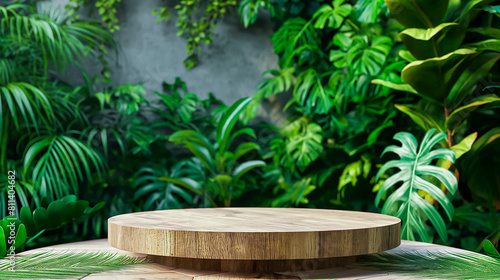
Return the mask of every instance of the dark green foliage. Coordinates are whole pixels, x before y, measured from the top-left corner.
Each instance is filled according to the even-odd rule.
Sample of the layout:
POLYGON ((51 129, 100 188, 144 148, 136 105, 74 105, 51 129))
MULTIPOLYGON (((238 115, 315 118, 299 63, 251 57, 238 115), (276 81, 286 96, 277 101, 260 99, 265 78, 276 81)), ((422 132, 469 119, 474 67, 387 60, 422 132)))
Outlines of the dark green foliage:
POLYGON ((185 130, 177 131, 168 138, 176 144, 181 144, 191 152, 194 156, 204 167, 202 180, 196 181, 191 177, 172 176, 162 177, 159 179, 169 182, 205 196, 212 205, 215 206, 214 197, 223 202, 226 207, 230 207, 233 196, 240 196, 244 191, 249 189, 255 183, 248 179, 244 181, 244 175, 253 169, 265 166, 265 162, 257 159, 260 148, 258 144, 252 142, 240 143, 232 152, 230 148, 237 137, 248 136, 255 138, 255 132, 250 128, 243 128, 233 131, 241 113, 245 110, 245 107, 253 100, 250 98, 244 98, 239 100, 230 107, 226 109, 224 113, 221 117, 216 128, 216 135, 214 143, 209 139, 199 132, 191 130, 185 130), (241 159, 248 158, 248 153, 252 159, 244 161, 241 159))

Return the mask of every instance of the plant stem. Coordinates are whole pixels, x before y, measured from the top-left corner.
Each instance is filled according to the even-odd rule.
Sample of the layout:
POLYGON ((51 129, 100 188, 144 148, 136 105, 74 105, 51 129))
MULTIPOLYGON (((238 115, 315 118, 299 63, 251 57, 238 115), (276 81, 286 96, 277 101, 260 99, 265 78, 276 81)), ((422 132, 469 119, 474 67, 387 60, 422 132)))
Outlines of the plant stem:
MULTIPOLYGON (((453 141, 452 132, 451 130, 447 130, 447 138, 448 146, 450 149, 453 145, 453 141)), ((445 114, 445 118, 447 121, 449 117, 451 112, 450 112, 451 110, 447 107, 444 108, 445 114)))

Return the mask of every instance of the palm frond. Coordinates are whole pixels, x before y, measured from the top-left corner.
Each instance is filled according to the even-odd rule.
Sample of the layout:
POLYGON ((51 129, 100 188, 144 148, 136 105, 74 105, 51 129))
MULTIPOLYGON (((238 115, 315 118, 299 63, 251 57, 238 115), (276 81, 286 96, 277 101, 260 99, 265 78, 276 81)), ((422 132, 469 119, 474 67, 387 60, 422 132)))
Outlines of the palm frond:
POLYGON ((40 188, 40 195, 59 199, 66 195, 70 194, 70 191, 76 194, 78 190, 78 180, 82 180, 86 178, 91 181, 92 176, 90 171, 91 167, 95 168, 98 174, 104 168, 104 164, 99 154, 76 139, 63 135, 43 135, 33 139, 29 142, 25 153, 24 166, 25 171, 31 170, 33 162, 36 162, 32 170, 32 179, 40 188))
POLYGON ((15 272, 9 270, 10 262, 0 262, 0 279, 58 279, 79 278, 91 274, 106 271, 122 269, 127 266, 142 264, 150 262, 146 258, 134 257, 107 252, 82 252, 66 251, 60 252, 49 251, 45 252, 16 256, 15 272))
POLYGON ((29 39, 38 44, 43 55, 44 63, 44 68, 47 69, 49 58, 54 64, 62 69, 67 65, 74 63, 78 59, 97 48, 104 44, 114 45, 114 41, 109 33, 96 23, 91 21, 81 22, 77 22, 70 24, 65 23, 64 16, 56 11, 49 12, 50 8, 43 6, 42 10, 43 14, 33 13, 28 6, 22 5, 13 5, 5 7, 1 7, 0 12, 1 32, 5 34, 9 34, 16 40, 20 42, 24 39, 29 39))
POLYGON ((357 268, 374 270, 378 270, 426 279, 451 279, 455 280, 468 279, 498 279, 500 272, 500 261, 490 257, 478 254, 470 254, 453 252, 431 251, 424 253, 417 251, 405 251, 398 253, 383 253, 363 256, 361 260, 351 266, 357 268))
MULTIPOLYGON (((38 126, 41 121, 46 127, 50 127, 51 122, 54 117, 52 105, 47 95, 38 88, 28 83, 19 82, 17 83, 10 83, 4 86, 0 86, 0 114, 3 116, 11 115, 11 120, 18 131, 19 127, 23 125, 28 128, 33 127, 38 131, 38 126), (7 112, 2 111, 7 107, 7 112), (2 107, 2 103, 7 105, 2 107)), ((6 119, 0 118, 0 129, 3 125, 7 125, 8 120, 4 117, 6 119)))

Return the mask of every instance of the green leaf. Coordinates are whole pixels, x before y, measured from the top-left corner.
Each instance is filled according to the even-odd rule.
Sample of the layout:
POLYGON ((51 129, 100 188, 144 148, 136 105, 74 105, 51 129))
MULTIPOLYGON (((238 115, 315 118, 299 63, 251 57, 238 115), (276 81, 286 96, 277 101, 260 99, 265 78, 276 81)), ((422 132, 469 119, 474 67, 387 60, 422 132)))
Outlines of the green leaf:
POLYGON ((322 129, 317 123, 311 123, 301 129, 300 133, 293 136, 289 141, 286 146, 286 150, 288 154, 292 156, 298 166, 305 167, 318 158, 323 151, 323 147, 322 142, 323 142, 322 129))
POLYGON ((426 0, 385 0, 391 14, 391 17, 397 20, 407 28, 431 28, 436 26, 441 22, 447 11, 449 1, 447 0, 438 1, 426 0))
POLYGON ((395 107, 402 112, 406 114, 412 118, 412 120, 425 130, 436 129, 440 132, 445 132, 444 128, 440 126, 428 111, 420 109, 417 105, 402 105, 396 104, 395 107))
POLYGON ((456 106, 462 103, 464 99, 471 95, 471 93, 479 81, 488 75, 491 69, 500 58, 500 54, 491 52, 483 52, 479 54, 469 57, 464 63, 462 73, 459 78, 450 80, 450 84, 452 81, 454 86, 450 89, 450 93, 447 98, 447 103, 451 106, 456 106))
POLYGON ((488 104, 494 102, 500 101, 500 97, 493 94, 481 96, 470 101, 468 104, 454 110, 446 121, 446 126, 448 130, 455 131, 470 114, 474 111, 480 106, 488 104))
POLYGON ((234 181, 235 185, 236 183, 240 178, 242 176, 251 170, 258 167, 262 167, 266 166, 266 162, 259 160, 253 160, 242 163, 235 168, 232 175, 234 177, 234 181))
POLYGON ((483 243, 483 247, 486 253, 491 257, 498 259, 500 259, 500 255, 499 253, 491 242, 492 241, 486 240, 483 243))
POLYGON ((385 1, 381 0, 359 0, 356 2, 355 9, 354 8, 355 12, 357 18, 359 22, 366 23, 375 23, 378 18, 381 8, 385 1))
POLYGON ((321 114, 327 113, 333 105, 333 100, 334 94, 332 90, 323 86, 320 75, 312 68, 310 68, 299 74, 293 91, 294 98, 297 103, 305 107, 306 113, 310 114, 314 113, 321 114))
POLYGON ((26 229, 24 224, 20 224, 17 230, 15 240, 13 245, 16 249, 20 248, 25 244, 27 237, 26 229))
POLYGON ((376 79, 371 82, 375 84, 380 84, 387 87, 391 88, 395 90, 408 92, 417 94, 417 91, 414 89, 408 84, 396 84, 389 81, 379 80, 381 79, 376 79))
POLYGON ((31 211, 31 210, 28 206, 24 206, 21 208, 20 215, 20 219, 26 227, 27 233, 28 236, 31 237, 35 236, 38 231, 35 225, 31 211))
POLYGON ((196 131, 190 130, 182 130, 176 132, 169 136, 169 141, 171 141, 175 143, 176 144, 180 144, 195 143, 200 145, 206 149, 207 149, 211 156, 214 157, 215 155, 215 151, 213 146, 207 138, 202 134, 196 131))
POLYGON ((322 6, 314 13, 313 18, 314 22, 314 27, 318 29, 324 29, 324 25, 325 27, 326 23, 328 27, 337 29, 341 26, 344 19, 346 17, 351 13, 352 7, 350 4, 343 4, 344 0, 333 0, 331 5, 326 5, 326 4, 322 6))
POLYGON ((7 249, 7 245, 6 240, 7 240, 5 235, 3 227, 0 227, 0 258, 2 258, 6 255, 7 249))
POLYGON ((263 75, 268 74, 272 74, 274 77, 267 79, 260 84, 257 89, 257 94, 261 95, 265 98, 288 90, 292 87, 293 83, 293 74, 296 68, 292 67, 278 70, 270 70, 263 72, 263 75))
POLYGON ((439 187, 426 180, 426 176, 434 177, 442 183, 452 195, 457 191, 457 180, 453 173, 443 168, 430 165, 433 160, 443 158, 455 162, 455 153, 449 149, 442 149, 432 150, 433 146, 446 137, 446 133, 438 133, 434 135, 436 129, 431 129, 426 134, 420 145, 412 134, 405 132, 397 133, 393 138, 402 143, 402 146, 388 146, 383 153, 392 152, 400 156, 400 159, 387 162, 381 167, 376 176, 377 181, 388 169, 397 168, 401 170, 387 179, 377 192, 375 204, 378 205, 382 197, 390 188, 395 187, 398 183, 402 183, 387 199, 381 213, 394 215, 403 220, 402 231, 403 239, 415 240, 413 232, 416 230, 422 240, 429 240, 420 225, 422 216, 427 217, 435 228, 440 237, 445 241, 447 240, 446 227, 443 220, 435 208, 418 194, 419 190, 428 193, 440 204, 450 220, 453 216, 454 207, 439 187))
POLYGON ((247 98, 243 98, 234 103, 224 114, 219 123, 217 127, 217 142, 219 145, 219 149, 223 151, 227 148, 230 144, 228 140, 230 139, 231 132, 235 125, 238 120, 240 113, 244 111, 246 106, 252 101, 252 96, 247 98))
POLYGON ((252 151, 256 151, 260 150, 260 146, 256 143, 252 142, 247 142, 239 145, 236 149, 234 153, 234 162, 235 162, 244 155, 252 151))
POLYGON ((402 31, 399 35, 403 43, 415 58, 422 60, 434 57, 438 57, 451 52, 459 48, 465 36, 466 31, 465 27, 456 23, 444 23, 432 28, 425 29, 419 28, 409 28, 402 31))
POLYGON ((354 71, 355 75, 360 75, 364 74, 372 76, 378 75, 382 69, 390 52, 393 44, 392 39, 386 36, 374 36, 370 42, 368 41, 368 37, 364 35, 358 35, 353 38, 353 42, 347 52, 347 61, 354 71))
POLYGON ((457 160, 456 166, 460 173, 460 180, 465 183, 471 192, 473 200, 482 205, 486 205, 493 209, 495 204, 500 203, 500 190, 497 183, 500 182, 500 174, 497 167, 500 166, 500 127, 496 127, 485 133, 474 142, 471 149, 457 160))
POLYGON ((445 56, 416 61, 409 64, 402 70, 402 79, 411 86, 421 95, 435 101, 443 105, 450 91, 455 84, 456 80, 455 76, 452 74, 460 60, 467 56, 475 53, 475 51, 467 49, 459 49, 445 56))
POLYGON ((455 156, 457 160, 458 159, 464 154, 469 151, 477 138, 478 134, 477 132, 470 134, 457 144, 451 147, 451 149, 455 152, 455 156))

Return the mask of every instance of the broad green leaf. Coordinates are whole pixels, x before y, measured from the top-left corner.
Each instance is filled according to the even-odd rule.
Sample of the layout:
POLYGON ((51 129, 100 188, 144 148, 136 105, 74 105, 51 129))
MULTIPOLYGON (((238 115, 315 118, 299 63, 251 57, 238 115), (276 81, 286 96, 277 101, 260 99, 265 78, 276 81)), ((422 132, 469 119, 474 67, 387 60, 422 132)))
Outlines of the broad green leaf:
POLYGON ((359 22, 366 23, 375 23, 380 12, 381 8, 384 4, 384 0, 360 0, 356 2, 355 9, 355 13, 357 18, 359 22))
POLYGON ((27 237, 26 229, 24 224, 20 224, 17 230, 15 240, 13 245, 16 249, 16 250, 24 245, 26 241, 27 237))
POLYGON ((34 222, 32 214, 30 209, 28 206, 24 206, 21 208, 20 215, 20 219, 26 227, 27 233, 28 236, 31 237, 35 236, 37 232, 38 232, 34 222))
POLYGON ((414 105, 402 105, 396 104, 395 107, 402 112, 406 114, 412 118, 412 120, 425 130, 436 129, 440 132, 445 132, 446 130, 438 124, 434 118, 428 112, 421 110, 418 106, 414 105))
POLYGON ((470 114, 474 111, 480 106, 488 104, 494 102, 500 101, 500 97, 493 94, 481 96, 472 100, 468 104, 456 109, 451 113, 446 122, 446 126, 448 130, 455 131, 470 114))
POLYGON ((311 123, 301 129, 300 133, 293 136, 289 141, 286 146, 286 150, 288 154, 292 156, 297 166, 307 166, 313 161, 317 159, 323 151, 323 147, 322 143, 323 141, 322 130, 320 126, 315 123, 311 123))
POLYGON ((7 247, 5 235, 3 227, 0 227, 0 258, 2 258, 6 255, 7 249, 7 247))
POLYGON ((500 190, 497 183, 500 182, 500 174, 497 167, 500 166, 500 127, 496 127, 487 132, 476 140, 469 151, 461 156, 457 161, 456 166, 460 173, 460 180, 465 183, 471 192, 474 201, 483 205, 490 205, 490 207, 500 202, 500 190))
POLYGON ((498 259, 500 259, 500 255, 499 253, 491 242, 492 241, 486 240, 483 243, 483 247, 486 253, 491 257, 498 259))
POLYGON ((467 97, 471 95, 478 82, 488 74, 500 57, 500 53, 486 52, 479 53, 481 54, 471 56, 464 62, 462 72, 458 79, 450 80, 450 82, 454 82, 453 86, 450 90, 450 93, 447 98, 447 103, 451 106, 457 106, 463 102, 467 97))
POLYGON ((425 29, 419 28, 409 28, 402 31, 399 35, 403 43, 415 58, 422 60, 434 57, 438 57, 451 52, 459 48, 465 36, 466 28, 456 23, 444 23, 432 28, 425 29))
POLYGON ((439 187, 426 180, 429 177, 433 177, 440 181, 452 195, 456 192, 458 183, 454 174, 445 169, 431 165, 433 160, 441 158, 454 162, 455 158, 454 152, 449 149, 442 149, 432 150, 433 146, 446 137, 446 133, 438 133, 434 135, 436 129, 431 129, 426 134, 420 145, 412 134, 405 132, 397 133, 393 138, 401 142, 402 146, 388 146, 383 153, 393 152, 399 155, 400 159, 387 162, 381 167, 376 176, 377 181, 389 169, 397 168, 401 170, 387 178, 376 194, 375 204, 378 205, 382 197, 389 189, 396 187, 395 191, 388 196, 381 213, 395 215, 403 220, 402 231, 404 239, 415 240, 413 232, 417 232, 422 240, 429 240, 428 236, 423 235, 423 230, 419 226, 422 214, 429 219, 439 235, 443 240, 447 240, 446 227, 442 218, 434 207, 419 195, 418 191, 425 191, 438 201, 445 211, 450 220, 453 216, 454 208, 450 201, 443 193, 439 187))
POLYGON ((431 28, 440 24, 447 11, 449 1, 447 0, 434 1, 430 0, 385 0, 391 14, 391 17, 397 20, 407 28, 431 28))
POLYGON ((341 26, 344 19, 346 17, 351 13, 352 7, 350 4, 345 3, 344 4, 345 0, 333 0, 331 5, 326 5, 326 4, 322 6, 314 13, 313 18, 314 22, 314 27, 318 29, 324 29, 325 25, 329 26, 328 27, 337 29, 341 26))
POLYGON ((411 86, 421 95, 443 105, 451 89, 455 84, 457 77, 452 75, 456 68, 459 61, 467 56, 475 53, 475 51, 467 49, 459 49, 445 56, 416 61, 409 64, 402 70, 402 79, 411 86))
POLYGON ((376 36, 372 38, 371 42, 368 41, 368 37, 363 35, 358 35, 353 40, 352 44, 347 52, 347 61, 354 71, 355 75, 367 74, 365 75, 375 76, 379 74, 393 45, 392 39, 386 36, 376 36))

